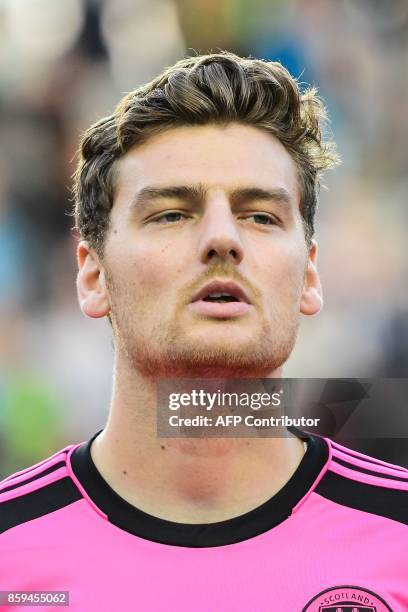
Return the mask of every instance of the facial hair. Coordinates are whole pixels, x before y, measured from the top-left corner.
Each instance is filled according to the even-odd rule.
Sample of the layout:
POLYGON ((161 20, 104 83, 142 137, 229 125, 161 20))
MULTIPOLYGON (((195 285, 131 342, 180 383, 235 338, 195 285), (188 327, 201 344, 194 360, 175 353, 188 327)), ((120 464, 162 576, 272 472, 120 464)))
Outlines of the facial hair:
MULTIPOLYGON (((223 277, 235 280, 247 288, 249 283, 235 270, 230 270, 222 261, 208 268, 200 280, 183 292, 179 303, 176 307, 174 315, 168 323, 155 329, 147 329, 145 325, 138 325, 138 320, 148 320, 148 311, 152 304, 145 302, 138 304, 137 320, 135 314, 135 293, 131 283, 119 282, 105 268, 105 276, 111 304, 110 314, 113 332, 115 349, 125 357, 132 369, 149 378, 234 378, 265 377, 279 368, 286 362, 292 351, 296 340, 299 323, 300 287, 291 287, 289 296, 290 308, 283 306, 281 296, 275 301, 269 320, 265 317, 262 306, 261 293, 250 285, 250 291, 259 314, 260 324, 252 335, 239 343, 233 341, 233 326, 240 325, 239 320, 230 321, 231 329, 231 342, 219 342, 212 333, 210 341, 199 344, 195 338, 189 336, 180 320, 180 313, 188 301, 184 297, 194 295, 194 289, 200 287, 209 280, 223 277)), ((214 321, 215 326, 221 321, 214 321)))

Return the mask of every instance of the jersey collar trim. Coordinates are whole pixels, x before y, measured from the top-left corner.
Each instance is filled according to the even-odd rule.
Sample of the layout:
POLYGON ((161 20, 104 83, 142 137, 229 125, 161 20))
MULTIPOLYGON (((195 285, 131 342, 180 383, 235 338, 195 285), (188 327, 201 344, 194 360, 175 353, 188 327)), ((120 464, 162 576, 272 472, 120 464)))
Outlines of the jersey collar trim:
POLYGON ((90 450, 92 442, 102 430, 100 430, 87 441, 77 446, 72 454, 70 459, 73 472, 92 502, 105 514, 110 522, 129 533, 147 540, 168 545, 188 547, 212 547, 230 545, 255 537, 277 526, 289 517, 296 506, 315 486, 319 477, 327 466, 329 455, 329 443, 323 438, 297 431, 296 435, 307 442, 307 450, 295 472, 286 484, 274 496, 258 507, 240 516, 214 523, 196 524, 188 524, 169 521, 148 514, 132 505, 116 493, 103 478, 97 469, 92 459, 90 450))

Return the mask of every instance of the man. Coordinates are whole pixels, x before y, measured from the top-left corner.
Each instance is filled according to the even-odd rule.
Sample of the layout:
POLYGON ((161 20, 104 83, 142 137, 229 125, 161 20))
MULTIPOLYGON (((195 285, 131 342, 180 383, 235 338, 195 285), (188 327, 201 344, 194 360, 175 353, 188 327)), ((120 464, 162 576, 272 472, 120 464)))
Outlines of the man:
POLYGON ((318 314, 323 302, 317 267, 317 244, 313 237, 317 187, 320 174, 338 161, 332 143, 324 141, 320 130, 326 113, 314 89, 300 93, 296 82, 279 63, 242 58, 225 53, 184 59, 145 86, 125 96, 113 114, 90 128, 85 134, 75 181, 76 217, 81 239, 78 246, 78 293, 81 312, 90 317, 110 317, 115 347, 114 378, 110 414, 105 427, 84 444, 72 444, 41 463, 6 478, 1 485, 1 590, 69 591, 69 606, 75 610, 109 610, 284 611, 349 609, 368 610, 408 610, 407 507, 408 471, 346 449, 326 439, 311 435, 263 438, 159 438, 156 431, 158 385, 162 379, 279 378, 294 345, 300 316, 318 314))

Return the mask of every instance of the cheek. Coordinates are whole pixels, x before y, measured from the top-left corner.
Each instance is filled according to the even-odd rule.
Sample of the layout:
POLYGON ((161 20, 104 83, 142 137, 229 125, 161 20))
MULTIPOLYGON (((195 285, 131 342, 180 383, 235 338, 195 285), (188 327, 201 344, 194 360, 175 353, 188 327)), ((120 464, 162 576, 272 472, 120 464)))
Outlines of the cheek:
POLYGON ((166 277, 167 271, 166 262, 158 256, 156 251, 153 255, 148 251, 138 253, 136 257, 132 260, 132 266, 138 284, 141 289, 147 293, 153 292, 161 288, 166 277))
POLYGON ((140 242, 137 247, 126 252, 122 251, 119 261, 126 262, 125 264, 117 266, 123 284, 125 288, 132 292, 133 296, 137 296, 138 301, 143 304, 150 303, 155 299, 155 308, 150 309, 153 311, 160 307, 160 301, 173 285, 173 281, 176 277, 178 272, 178 268, 172 261, 172 252, 171 245, 159 246, 152 247, 151 243, 140 242))
POLYGON ((287 308, 292 304, 296 308, 298 308, 304 279, 305 259, 304 251, 297 246, 285 244, 270 254, 267 268, 264 264, 259 265, 262 271, 263 281, 263 286, 269 288, 266 292, 270 304, 287 308))

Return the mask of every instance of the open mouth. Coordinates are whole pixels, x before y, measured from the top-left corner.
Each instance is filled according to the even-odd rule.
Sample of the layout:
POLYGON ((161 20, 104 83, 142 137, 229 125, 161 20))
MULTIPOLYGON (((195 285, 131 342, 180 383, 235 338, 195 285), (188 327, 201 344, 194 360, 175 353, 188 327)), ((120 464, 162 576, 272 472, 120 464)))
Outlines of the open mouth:
POLYGON ((193 298, 189 306, 192 311, 201 316, 212 318, 225 319, 229 319, 241 316, 249 312, 252 307, 251 303, 246 293, 237 283, 227 280, 218 281, 216 280, 209 283, 202 288, 193 298))
POLYGON ((250 304, 250 300, 245 292, 238 284, 233 281, 225 280, 214 280, 207 284, 193 297, 192 302, 202 301, 223 303, 236 302, 242 302, 250 304))
POLYGON ((228 294, 211 294, 203 298, 203 301, 210 302, 224 303, 227 302, 239 302, 240 300, 233 296, 228 294))

